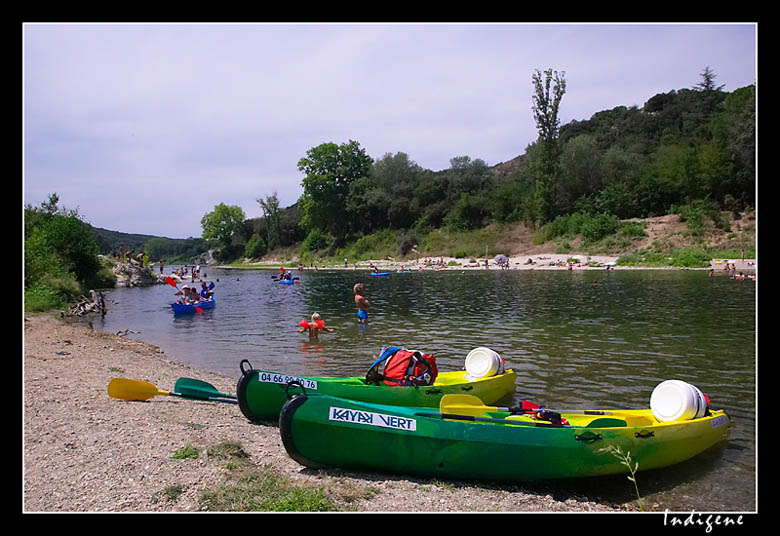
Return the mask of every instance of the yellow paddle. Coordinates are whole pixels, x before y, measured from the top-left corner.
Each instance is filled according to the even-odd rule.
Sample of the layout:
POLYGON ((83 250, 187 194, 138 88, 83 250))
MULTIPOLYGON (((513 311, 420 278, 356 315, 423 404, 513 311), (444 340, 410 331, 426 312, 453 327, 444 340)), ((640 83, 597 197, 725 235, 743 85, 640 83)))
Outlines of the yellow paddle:
POLYGON ((231 403, 236 404, 237 400, 224 399, 215 397, 203 396, 190 396, 175 392, 161 390, 151 383, 146 381, 123 378, 114 378, 109 382, 108 389, 108 393, 111 397, 131 401, 144 401, 158 395, 169 396, 176 396, 188 399, 213 401, 231 403))

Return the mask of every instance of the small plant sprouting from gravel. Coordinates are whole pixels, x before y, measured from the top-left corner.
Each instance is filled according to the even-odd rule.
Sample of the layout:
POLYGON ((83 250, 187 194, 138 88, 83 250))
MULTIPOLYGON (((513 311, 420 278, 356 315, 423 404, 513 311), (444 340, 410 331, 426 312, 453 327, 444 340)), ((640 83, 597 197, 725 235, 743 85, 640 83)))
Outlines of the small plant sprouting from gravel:
POLYGON ((174 484, 176 485, 169 486, 163 489, 161 494, 164 498, 173 502, 176 502, 183 493, 186 487, 180 484, 174 484))
POLYGON ((206 511, 272 511, 305 512, 337 511, 339 509, 335 502, 326 495, 322 488, 313 488, 294 485, 289 479, 275 472, 272 468, 264 467, 247 473, 235 485, 224 485, 201 494, 199 501, 202 509, 206 511))
POLYGON ((610 446, 599 450, 599 452, 608 452, 620 460, 622 465, 627 467, 630 474, 627 478, 629 481, 633 482, 640 511, 644 511, 644 505, 639 492, 636 477, 635 476, 639 466, 639 462, 635 462, 632 466, 632 461, 630 451, 624 453, 619 446, 610 445, 610 446))
POLYGON ((172 458, 181 460, 186 459, 197 459, 199 455, 199 450, 197 447, 188 444, 178 449, 172 454, 172 458))

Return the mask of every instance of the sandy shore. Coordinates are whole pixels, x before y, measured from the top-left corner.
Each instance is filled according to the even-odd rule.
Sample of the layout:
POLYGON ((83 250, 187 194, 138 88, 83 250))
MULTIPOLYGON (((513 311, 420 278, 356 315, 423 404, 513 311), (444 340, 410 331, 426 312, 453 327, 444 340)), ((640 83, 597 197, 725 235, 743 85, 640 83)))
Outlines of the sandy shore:
POLYGON ((228 378, 167 360, 163 349, 63 321, 50 315, 26 315, 24 319, 23 422, 23 512, 189 512, 202 510, 198 497, 205 491, 235 481, 237 471, 206 455, 206 448, 228 441, 239 443, 255 467, 268 466, 296 484, 324 489, 341 507, 362 512, 493 512, 558 512, 634 510, 629 493, 626 505, 610 506, 576 495, 554 499, 544 486, 526 488, 519 486, 488 487, 464 482, 439 483, 429 480, 366 473, 307 470, 286 455, 275 424, 251 424, 235 405, 187 400, 169 396, 156 396, 145 402, 129 402, 108 397, 107 384, 115 376, 149 381, 162 390, 171 390, 179 376, 203 379, 223 392, 234 393, 236 378, 228 378), (173 452, 187 445, 197 446, 201 452, 197 459, 172 459, 173 452), (168 498, 163 490, 178 485, 184 492, 176 499, 168 498))
MULTIPOLYGON (((414 260, 400 261, 391 259, 363 261, 351 264, 348 258, 346 264, 303 266, 304 271, 318 269, 372 270, 372 265, 381 271, 411 270, 416 271, 445 271, 507 270, 605 270, 608 266, 618 270, 661 270, 678 269, 673 267, 652 268, 648 267, 621 266, 618 262, 619 256, 571 254, 548 254, 540 254, 513 256, 508 258, 504 268, 498 265, 493 259, 489 259, 486 269, 484 258, 473 263, 468 260, 444 256, 427 257, 414 260)), ((713 270, 718 275, 725 274, 724 266, 734 266, 735 273, 752 274, 757 271, 757 263, 755 259, 712 259, 708 267, 690 269, 699 270, 713 270)), ((276 270, 289 262, 277 260, 269 262, 247 263, 243 266, 247 268, 260 268, 276 270)))

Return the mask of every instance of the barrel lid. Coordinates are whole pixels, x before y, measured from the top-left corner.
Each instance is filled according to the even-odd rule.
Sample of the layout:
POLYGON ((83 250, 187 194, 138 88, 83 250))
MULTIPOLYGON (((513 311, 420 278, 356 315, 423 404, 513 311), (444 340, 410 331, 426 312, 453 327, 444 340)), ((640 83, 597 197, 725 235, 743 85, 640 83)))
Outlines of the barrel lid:
POLYGON ((673 421, 684 419, 694 418, 699 410, 699 401, 697 400, 698 390, 693 386, 681 380, 668 380, 659 384, 654 390, 651 395, 650 404, 651 409, 655 417, 660 421, 673 421))

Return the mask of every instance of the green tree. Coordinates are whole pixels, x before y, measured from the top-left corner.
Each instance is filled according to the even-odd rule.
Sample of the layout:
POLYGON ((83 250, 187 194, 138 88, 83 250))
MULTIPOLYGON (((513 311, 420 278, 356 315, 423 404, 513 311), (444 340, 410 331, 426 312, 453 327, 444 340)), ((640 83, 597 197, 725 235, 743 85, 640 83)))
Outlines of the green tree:
POLYGON ((713 80, 717 77, 711 69, 707 65, 704 70, 700 74, 703 80, 692 89, 708 92, 711 91, 720 91, 725 85, 716 86, 713 80))
POLYGON ((570 139, 563 148, 560 157, 560 164, 561 174, 557 194, 557 213, 568 213, 574 208, 574 204, 579 198, 596 193, 601 190, 603 179, 601 168, 601 153, 597 150, 595 140, 592 135, 583 134, 570 139))
POLYGON ((202 234, 203 238, 208 240, 211 239, 218 241, 224 250, 229 250, 234 244, 234 239, 240 236, 243 226, 245 215, 242 209, 237 206, 228 206, 223 203, 216 205, 213 211, 206 214, 201 218, 202 234))
POLYGON ((345 144, 324 143, 307 151, 307 156, 299 160, 297 169, 306 175, 302 180, 303 193, 299 201, 302 214, 301 226, 309 232, 318 229, 333 235, 338 241, 343 241, 348 234, 359 228, 360 207, 354 207, 352 211, 347 212, 347 201, 351 184, 358 179, 369 175, 373 161, 360 146, 358 142, 351 140, 345 144))
POLYGON ((728 195, 731 201, 736 201, 738 207, 754 206, 756 193, 755 184, 756 173, 755 169, 756 151, 756 111, 755 86, 751 85, 734 91, 725 97, 721 112, 711 120, 710 129, 714 140, 728 158, 728 173, 719 184, 717 198, 724 200, 728 195))
POLYGON ((559 73, 550 69, 544 70, 544 80, 540 70, 536 69, 532 77, 534 89, 532 110, 539 134, 538 142, 540 153, 534 176, 536 184, 535 191, 536 214, 538 221, 543 222, 549 221, 554 215, 556 187, 559 174, 558 165, 559 148, 558 143, 560 125, 559 112, 560 102, 566 90, 565 72, 559 73))
POLYGON ((451 229, 464 231, 477 229, 483 226, 489 213, 489 205, 488 200, 485 196, 478 194, 469 194, 464 192, 454 204, 444 219, 444 223, 451 229))
POLYGON ((249 258, 259 258, 266 254, 268 248, 260 235, 254 233, 251 238, 247 242, 245 246, 245 250, 244 255, 249 258))
POLYGON ((418 206, 414 202, 414 189, 424 171, 421 167, 411 160, 406 153, 400 152, 395 154, 387 153, 372 165, 370 176, 354 181, 349 194, 348 209, 353 213, 359 210, 362 214, 361 221, 368 232, 388 228, 398 229, 411 227, 419 215, 418 206))
POLYGON ((533 104, 532 108, 539 133, 539 140, 551 151, 555 150, 558 138, 560 126, 560 120, 558 116, 560 102, 566 90, 565 72, 559 73, 550 69, 544 70, 544 80, 542 80, 542 72, 537 68, 532 77, 534 87, 533 104), (553 81, 552 96, 550 93, 553 81))
POLYGON ((267 248, 272 249, 281 245, 281 230, 280 209, 278 196, 275 191, 273 195, 267 196, 265 199, 259 198, 256 201, 261 205, 266 223, 267 241, 266 239, 267 248))
POLYGON ((513 222, 532 219, 532 208, 530 204, 533 198, 533 191, 531 182, 522 176, 512 176, 508 180, 500 182, 491 191, 491 216, 495 221, 504 222, 513 222))

